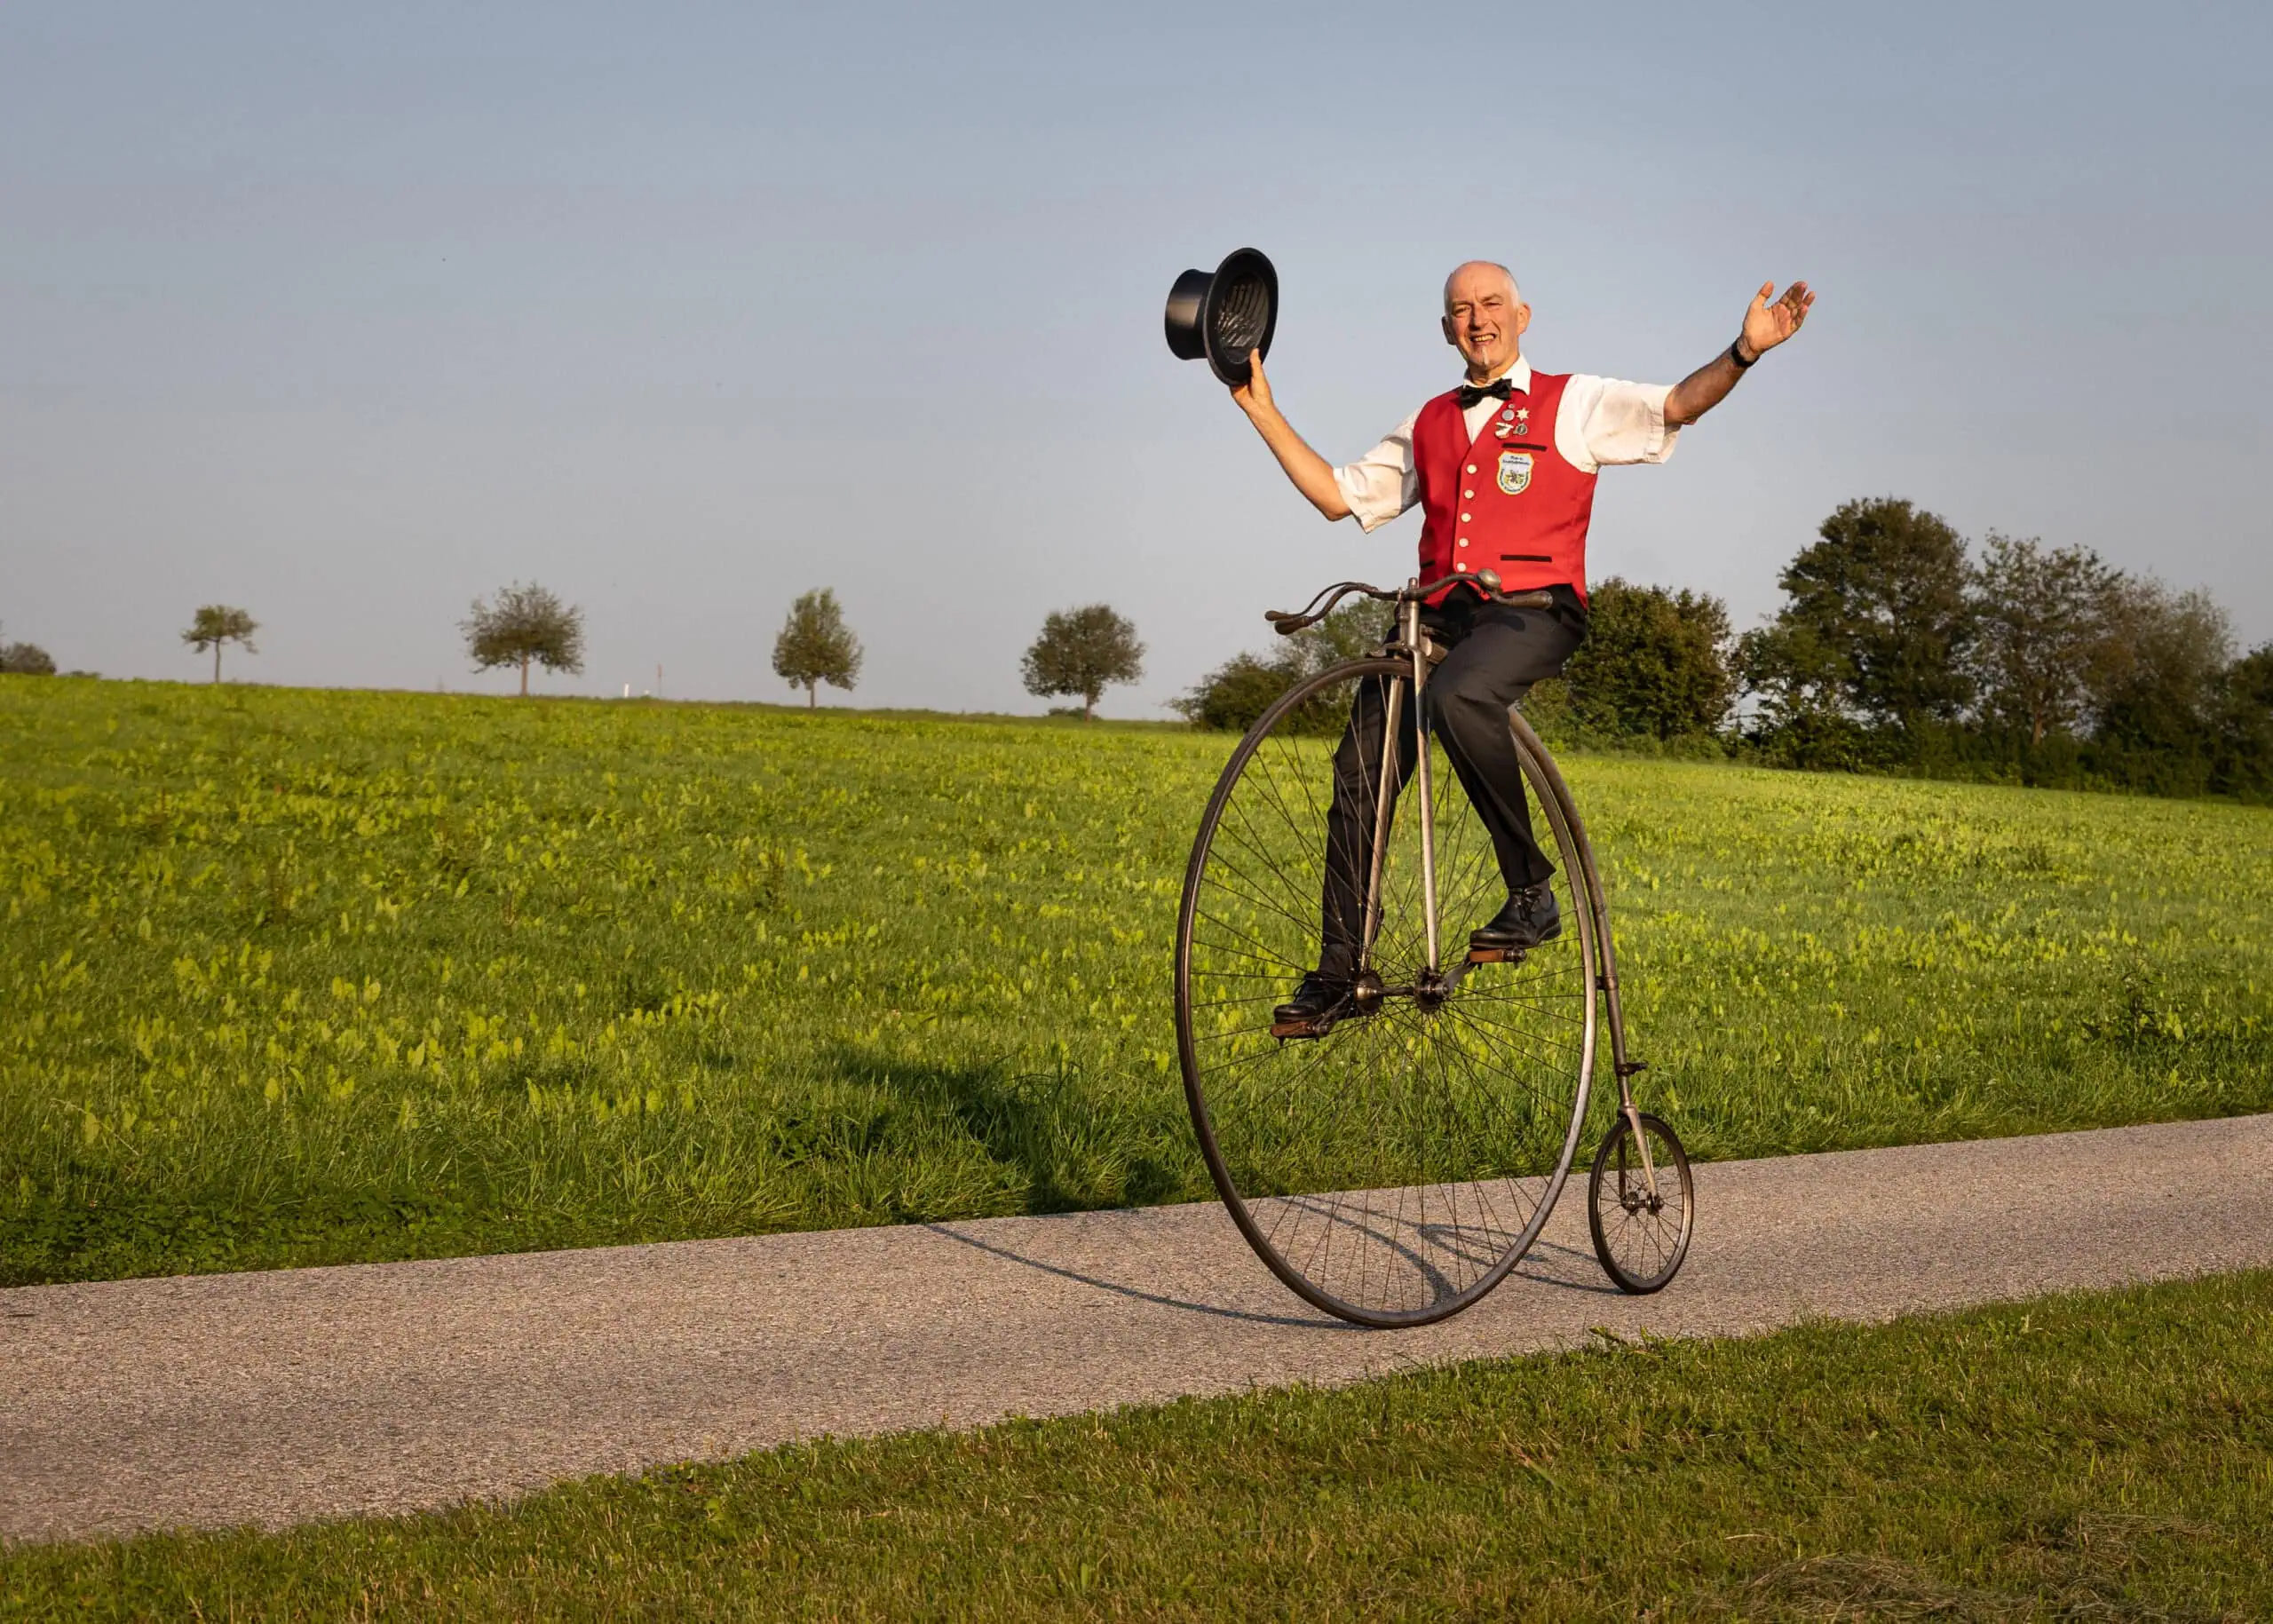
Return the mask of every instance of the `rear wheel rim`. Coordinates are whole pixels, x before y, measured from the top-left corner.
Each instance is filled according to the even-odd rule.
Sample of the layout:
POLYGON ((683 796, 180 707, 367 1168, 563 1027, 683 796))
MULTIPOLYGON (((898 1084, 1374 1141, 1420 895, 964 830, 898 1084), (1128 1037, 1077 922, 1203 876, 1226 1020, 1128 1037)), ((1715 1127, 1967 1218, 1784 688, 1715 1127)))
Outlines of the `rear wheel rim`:
POLYGON ((1664 1288, 1678 1271, 1684 1259, 1693 1225, 1693 1185, 1683 1147, 1669 1126, 1658 1118, 1643 1113, 1638 1119, 1647 1140, 1653 1180, 1645 1175, 1630 1122, 1621 1116, 1598 1153, 1589 1181, 1589 1223, 1599 1262, 1622 1290, 1645 1294, 1664 1288))
MULTIPOLYGON (((1358 661, 1311 678, 1284 695, 1239 743, 1212 799, 1188 868, 1177 939, 1176 1006, 1180 1058, 1195 1130, 1220 1196, 1252 1247, 1284 1283, 1317 1307, 1363 1325, 1419 1325, 1461 1311, 1498 1285, 1535 1240, 1566 1176, 1585 1110, 1596 1034, 1593 902, 1567 795, 1526 727, 1516 729, 1535 805, 1534 833, 1555 864, 1563 934, 1517 963, 1472 966, 1445 991, 1428 984, 1419 883, 1416 788, 1399 798, 1383 860, 1382 918, 1368 963, 1385 990, 1373 1014, 1342 1019, 1319 1039, 1283 1042, 1270 1037, 1271 1010, 1317 963, 1332 757, 1358 683, 1409 677, 1402 661, 1358 661)), ((1465 960, 1468 931, 1496 912, 1505 894, 1489 840, 1439 749, 1430 760, 1437 847, 1440 970, 1465 960)))

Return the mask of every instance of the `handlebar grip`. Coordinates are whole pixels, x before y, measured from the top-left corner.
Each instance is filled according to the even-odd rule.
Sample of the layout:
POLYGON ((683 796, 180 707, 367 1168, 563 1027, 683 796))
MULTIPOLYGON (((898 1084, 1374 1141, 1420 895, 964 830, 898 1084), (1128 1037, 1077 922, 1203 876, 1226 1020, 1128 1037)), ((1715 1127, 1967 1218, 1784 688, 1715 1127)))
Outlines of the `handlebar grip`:
POLYGON ((1551 592, 1541 588, 1509 593, 1502 590, 1502 577, 1494 570, 1486 568, 1476 572, 1473 578, 1496 601, 1515 608, 1544 610, 1555 606, 1551 592))

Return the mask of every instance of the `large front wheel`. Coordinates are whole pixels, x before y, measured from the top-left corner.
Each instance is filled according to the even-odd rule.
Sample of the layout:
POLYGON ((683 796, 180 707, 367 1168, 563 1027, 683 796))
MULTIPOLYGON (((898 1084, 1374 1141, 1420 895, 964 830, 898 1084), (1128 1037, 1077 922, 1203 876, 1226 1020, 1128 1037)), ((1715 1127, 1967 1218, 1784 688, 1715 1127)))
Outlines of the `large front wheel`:
POLYGON ((1520 717, 1509 717, 1540 845, 1555 866, 1562 933, 1520 956, 1470 964, 1467 936, 1499 910, 1507 895, 1492 844, 1440 749, 1430 741, 1437 930, 1432 955, 1422 877, 1421 817, 1410 666, 1388 658, 1351 662, 1305 680, 1277 701, 1237 746, 1206 812, 1187 871, 1176 944, 1176 1002, 1180 1057, 1190 1112, 1210 1174, 1232 1218, 1265 1264, 1296 1294, 1325 1311, 1369 1327, 1425 1324, 1468 1307, 1499 1283, 1534 1241, 1566 1179, 1586 1110, 1596 1034, 1595 899, 1569 796, 1551 759, 1520 717), (1319 964, 1330 936, 1339 940, 1350 992, 1333 1018, 1296 1036, 1272 1012, 1319 964))

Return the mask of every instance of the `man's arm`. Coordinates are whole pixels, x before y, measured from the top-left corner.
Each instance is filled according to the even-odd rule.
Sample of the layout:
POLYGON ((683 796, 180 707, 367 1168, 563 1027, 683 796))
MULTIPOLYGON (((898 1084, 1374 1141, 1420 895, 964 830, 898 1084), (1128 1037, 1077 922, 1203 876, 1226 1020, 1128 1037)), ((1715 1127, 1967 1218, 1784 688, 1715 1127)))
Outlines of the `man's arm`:
POLYGON ((1334 468, 1303 441, 1275 405, 1258 352, 1250 354, 1250 378, 1247 384, 1232 389, 1232 399, 1247 415, 1296 488, 1330 521, 1349 517, 1352 511, 1335 479, 1334 468))
MULTIPOLYGON (((1748 365, 1762 354, 1794 336, 1803 323, 1815 297, 1803 281, 1792 284, 1780 298, 1770 303, 1774 283, 1765 283, 1751 303, 1734 348, 1748 365)), ((1726 350, 1675 386, 1665 401, 1665 421, 1669 429, 1693 423, 1727 396, 1740 378, 1744 368, 1726 350)))

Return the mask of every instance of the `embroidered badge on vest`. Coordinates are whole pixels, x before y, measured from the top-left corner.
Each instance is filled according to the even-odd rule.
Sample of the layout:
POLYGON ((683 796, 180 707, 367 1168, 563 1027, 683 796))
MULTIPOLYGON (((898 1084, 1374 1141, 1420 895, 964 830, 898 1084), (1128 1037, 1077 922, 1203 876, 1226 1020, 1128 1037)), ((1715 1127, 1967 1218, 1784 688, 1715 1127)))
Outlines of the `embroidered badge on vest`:
POLYGON ((1530 452, 1503 451, 1499 458, 1497 474, 1499 487, 1506 495, 1519 495, 1528 487, 1532 479, 1534 457, 1530 452))

